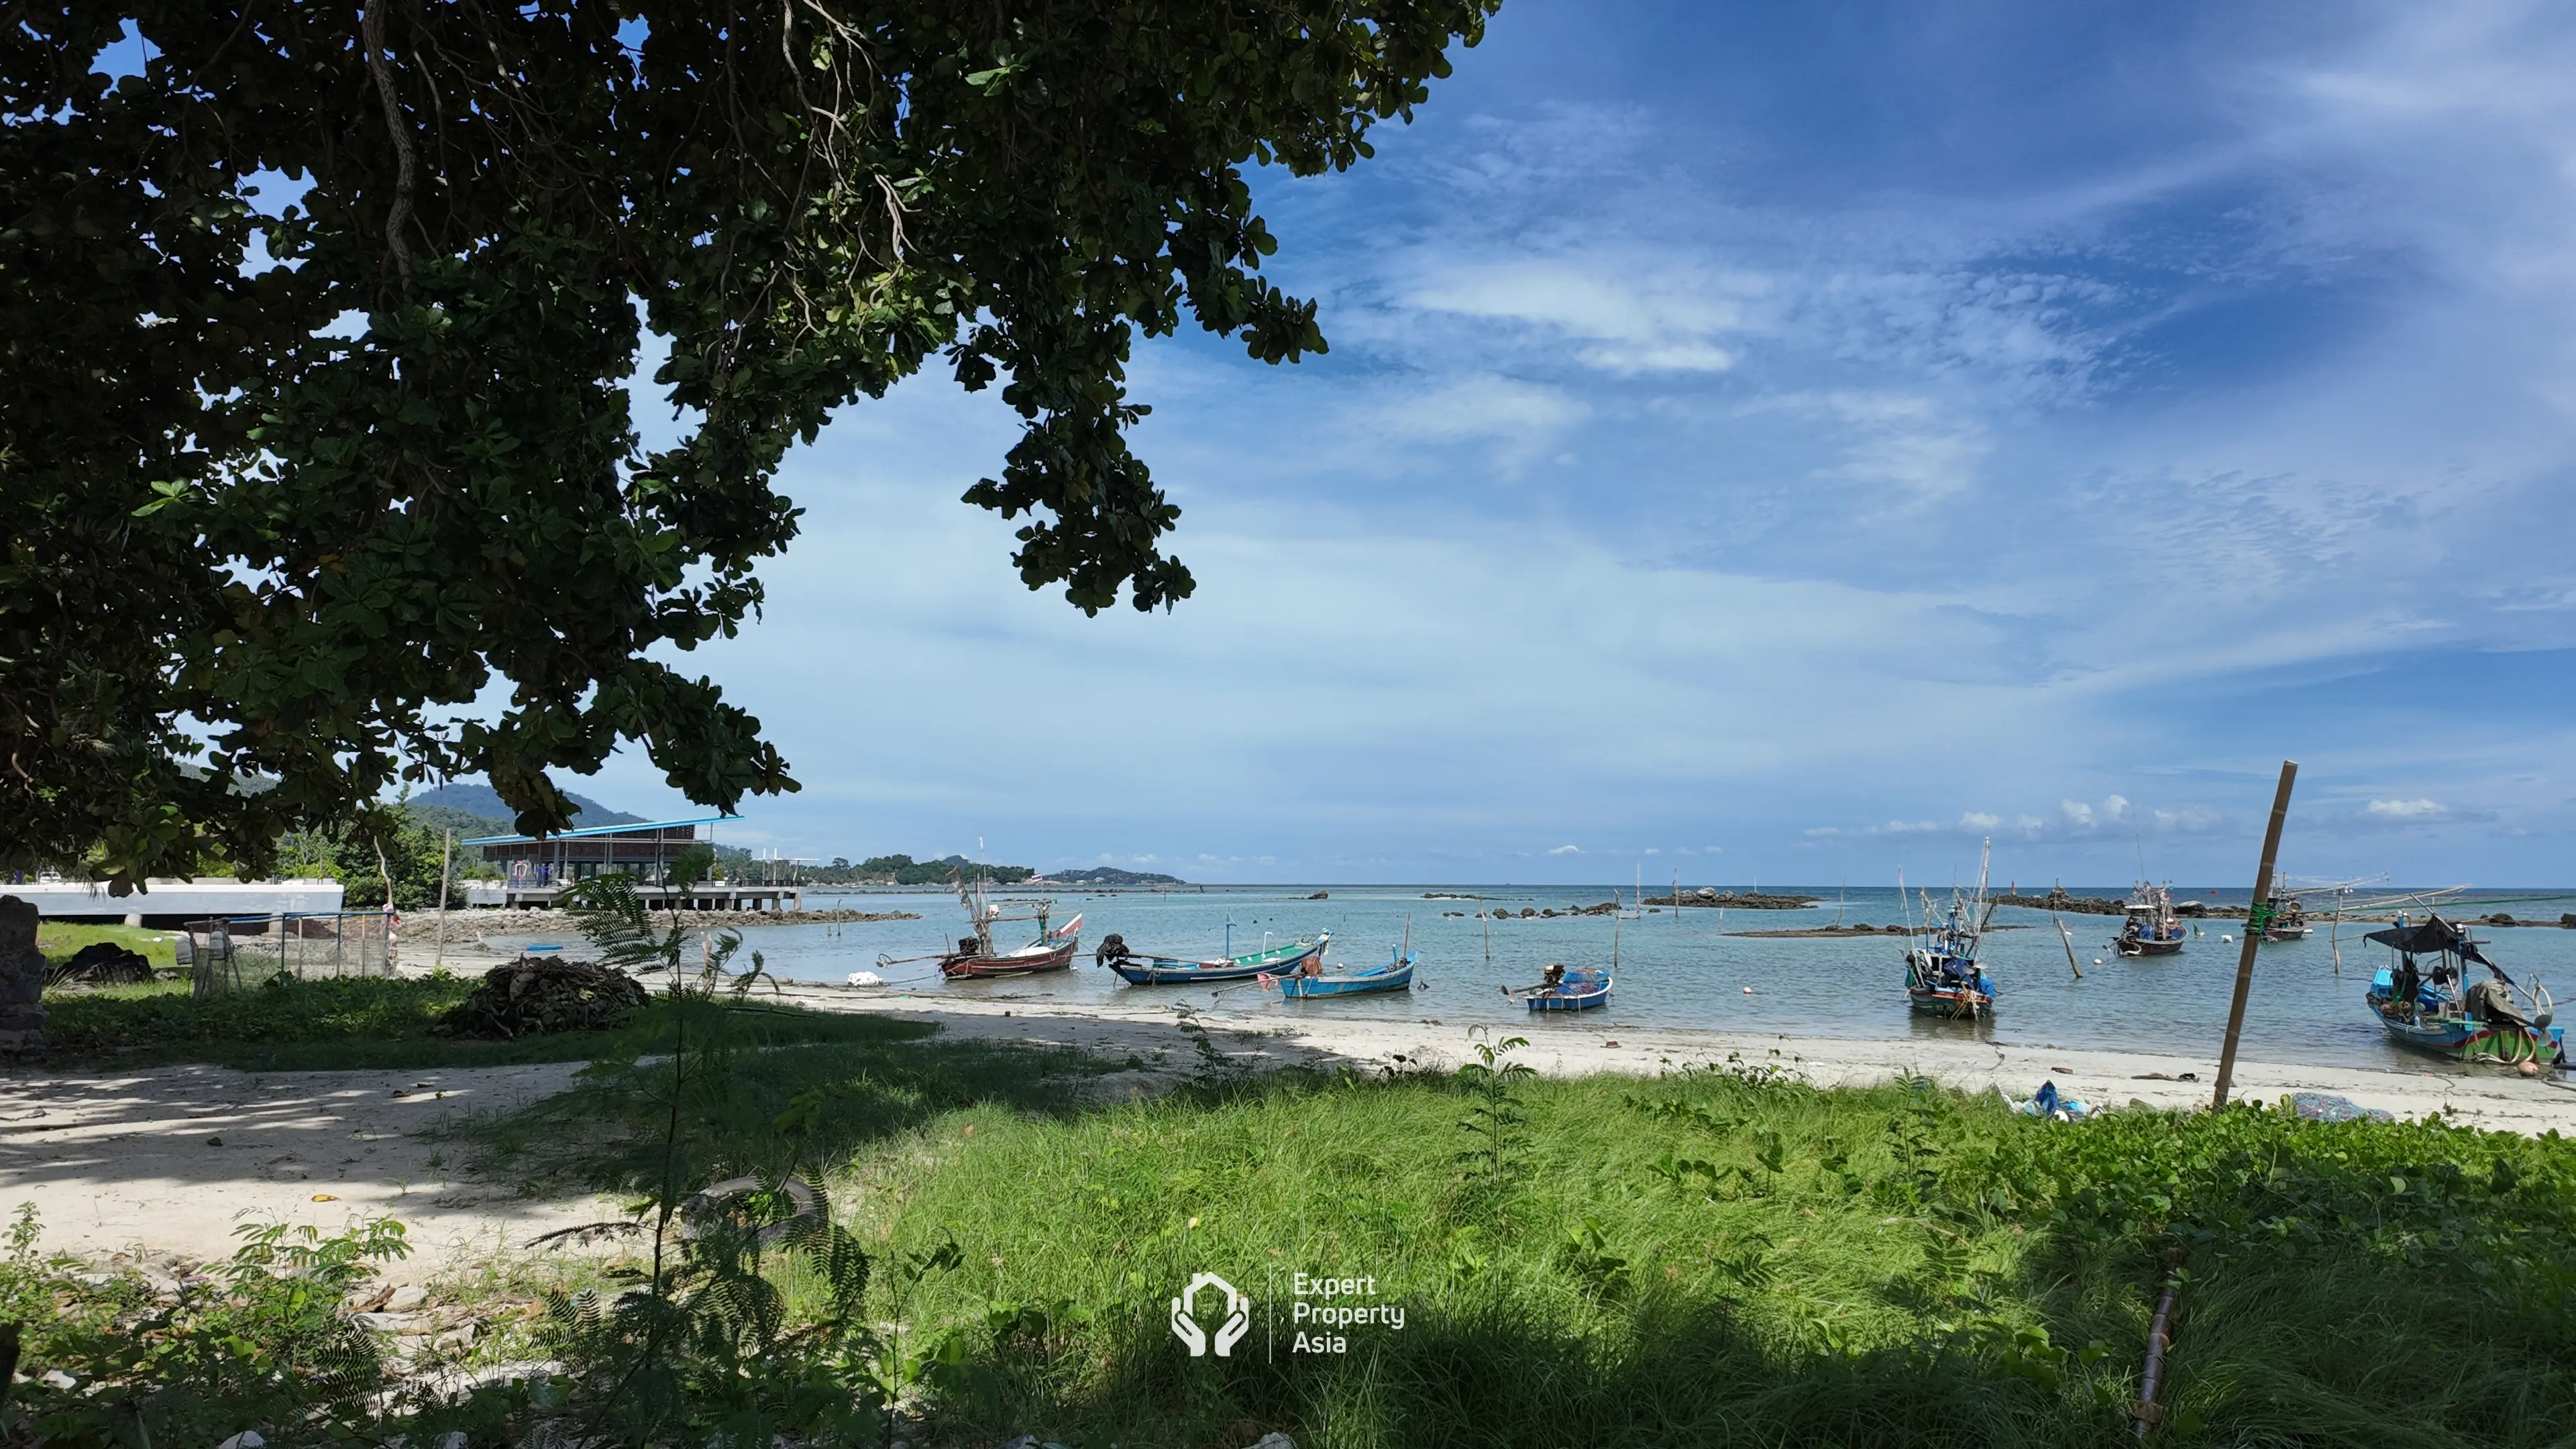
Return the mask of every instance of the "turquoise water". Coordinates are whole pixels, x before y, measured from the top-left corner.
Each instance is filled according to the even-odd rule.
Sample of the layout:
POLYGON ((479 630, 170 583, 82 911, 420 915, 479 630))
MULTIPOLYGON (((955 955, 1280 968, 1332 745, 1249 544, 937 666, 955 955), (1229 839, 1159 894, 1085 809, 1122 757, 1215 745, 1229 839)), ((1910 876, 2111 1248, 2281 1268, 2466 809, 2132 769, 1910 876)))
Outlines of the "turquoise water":
MULTIPOLYGON (((2075 980, 2047 912, 2001 908, 1986 944, 1985 962, 1999 994, 1993 1019, 1973 1024, 1929 1020, 1910 1013, 1901 988, 1903 938, 1761 939, 1734 932, 1899 920, 1894 889, 1858 890, 1801 911, 1668 910, 1617 923, 1617 987, 1609 1007, 1574 1018, 1539 1018, 1504 1000, 1498 987, 1534 983, 1545 963, 1610 964, 1614 922, 1606 916, 1494 921, 1475 920, 1476 902, 1424 898, 1431 891, 1481 893, 1510 910, 1599 904, 1609 887, 1277 886, 1166 893, 1053 891, 1058 922, 1080 910, 1083 951, 1076 970, 1005 982, 945 983, 928 960, 881 967, 878 958, 932 956, 963 932, 963 913, 950 893, 807 893, 808 907, 917 911, 918 921, 758 927, 744 933, 770 970, 788 978, 837 982, 862 969, 922 995, 1076 1003, 1121 998, 1280 1021, 1338 1015, 1595 1032, 1649 1026, 1889 1039, 1985 1039, 2008 1044, 2144 1050, 2216 1058, 2238 956, 2239 921, 2207 921, 2179 956, 2126 961, 2107 948, 2119 918, 2067 915, 2084 978, 2075 980), (1378 962, 1409 935, 1422 961, 1414 993, 1288 1004, 1255 988, 1132 987, 1090 963, 1090 950, 1111 931, 1139 952, 1204 957, 1225 951, 1229 919, 1236 954, 1330 929, 1334 962, 1378 962)), ((2369 924, 2344 927, 2340 978, 2327 926, 2310 939, 2260 948, 2243 1047, 2250 1059, 2333 1064, 2431 1066, 2433 1060, 2390 1047, 2360 997, 2384 950, 2358 940, 2369 924)), ((2482 928, 2488 954, 2521 982, 2565 983, 2576 996, 2576 929, 2482 928)), ((2480 893, 2468 916, 2497 911, 2551 920, 2576 908, 2576 893, 2480 893)), ((2242 905, 2242 890, 2177 892, 2177 899, 2242 905)))

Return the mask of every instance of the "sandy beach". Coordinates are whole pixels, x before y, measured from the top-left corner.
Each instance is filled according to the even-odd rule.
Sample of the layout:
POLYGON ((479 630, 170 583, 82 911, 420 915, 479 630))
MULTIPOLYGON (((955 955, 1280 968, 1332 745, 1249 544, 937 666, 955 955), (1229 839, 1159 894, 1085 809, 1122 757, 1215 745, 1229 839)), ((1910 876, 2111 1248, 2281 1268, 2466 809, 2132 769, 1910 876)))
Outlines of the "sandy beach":
MULTIPOLYGON (((462 1149, 430 1135, 458 1113, 503 1111, 564 1090, 577 1064, 404 1072, 246 1073, 202 1065, 109 1073, 16 1073, 0 1081, 0 1210, 35 1203, 49 1250, 203 1260, 229 1252, 237 1223, 283 1221, 333 1228, 384 1213, 408 1226, 416 1253, 392 1276, 414 1282, 560 1227, 615 1216, 613 1204, 587 1196, 526 1198, 510 1182, 480 1180, 461 1170, 462 1149)), ((1203 1069, 1191 1022, 1237 1067, 1450 1068, 1469 1054, 1465 1023, 1340 1019, 1327 1010, 1182 1011, 1174 998, 1140 990, 1105 1004, 1058 1005, 784 982, 779 996, 816 1009, 878 1013, 936 1024, 945 1038, 1076 1049, 1129 1065, 1097 1080, 1104 1099, 1156 1092, 1203 1069)), ((1509 1026, 1531 1043, 1517 1058, 1548 1074, 1653 1073, 1729 1060, 1778 1065, 1818 1085, 1862 1084, 1920 1075, 1968 1091, 2028 1096, 2043 1080, 2097 1107, 2195 1108, 2209 1103, 2217 1053, 2195 1056, 1937 1041, 1894 1041, 1631 1028, 1549 1018, 1509 1026)), ((2408 1118, 2438 1113, 2465 1126, 2525 1133, 2576 1132, 2576 1088, 2554 1073, 2527 1079, 2496 1069, 2339 1067, 2240 1061, 2234 1096, 2269 1101, 2296 1090, 2332 1093, 2408 1118)), ((478 953, 449 948, 450 969, 479 970, 478 953)))

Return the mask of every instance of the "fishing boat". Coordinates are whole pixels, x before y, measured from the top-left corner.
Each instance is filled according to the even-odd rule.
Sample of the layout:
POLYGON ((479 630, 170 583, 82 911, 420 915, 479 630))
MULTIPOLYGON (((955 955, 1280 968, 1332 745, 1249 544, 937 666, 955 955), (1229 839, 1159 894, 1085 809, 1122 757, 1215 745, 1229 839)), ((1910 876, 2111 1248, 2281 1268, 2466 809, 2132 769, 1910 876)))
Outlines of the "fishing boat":
POLYGON ((1310 962, 1319 962, 1330 942, 1330 932, 1322 932, 1314 940, 1304 940, 1250 954, 1199 960, 1133 953, 1117 933, 1104 938, 1095 953, 1095 961, 1134 985, 1183 985, 1212 982, 1229 982, 1297 972, 1310 962))
POLYGON ((2390 947, 2393 960, 2377 972, 2364 998, 2393 1040, 2418 1050, 2469 1062, 2566 1064, 2564 1028, 2553 1025, 2554 1003, 2536 978, 2526 990, 2479 951, 2480 943, 2435 913, 2419 924, 2408 925, 2402 916, 2394 927, 2369 933, 2367 940, 2390 947), (2469 964, 2483 966, 2490 976, 2472 983, 2464 978, 2469 964))
MULTIPOLYGON (((2259 924, 2259 939, 2270 943, 2303 939, 2313 934, 2313 926, 2307 922, 2302 904, 2298 897, 2276 888, 2269 897, 2268 908, 2259 924)), ((2257 923, 2249 920, 2249 931, 2256 930, 2257 923)))
POLYGON ((1391 961, 1360 970, 1312 974, 1263 974, 1258 978, 1264 990, 1278 990, 1284 999, 1323 998, 1408 990, 1412 983, 1417 954, 1398 949, 1391 952, 1391 961))
POLYGON ((2188 936, 2174 908, 2169 887, 2159 886, 2142 879, 2124 904, 2125 920, 2120 933, 2112 944, 2120 954, 2132 957, 2180 953, 2188 936))
POLYGON ((950 979, 986 979, 1012 977, 1068 969, 1077 950, 1082 916, 1078 913, 1062 925, 1050 928, 1051 899, 1016 903, 1032 907, 1028 914, 1006 916, 1003 903, 989 902, 981 881, 971 887, 959 880, 958 897, 968 913, 972 934, 959 938, 956 949, 938 958, 941 975, 950 979), (1025 945, 1004 950, 995 945, 994 927, 1013 922, 1032 922, 1037 935, 1025 945))
POLYGON ((1993 983, 1983 975, 1979 957, 1981 941, 1996 906, 1988 895, 1988 857, 1981 857, 1980 875, 1974 893, 1964 896, 1954 888, 1946 911, 1936 909, 1928 892, 1923 895, 1924 915, 1922 924, 1904 954, 1906 992, 1914 1012, 1972 1020, 1992 1012, 1994 997, 1993 983))
POLYGON ((1612 973, 1605 969, 1584 967, 1568 969, 1558 965, 1551 967, 1545 980, 1537 986, 1526 988, 1519 994, 1529 1011, 1580 1011, 1605 1006, 1612 988, 1612 973))

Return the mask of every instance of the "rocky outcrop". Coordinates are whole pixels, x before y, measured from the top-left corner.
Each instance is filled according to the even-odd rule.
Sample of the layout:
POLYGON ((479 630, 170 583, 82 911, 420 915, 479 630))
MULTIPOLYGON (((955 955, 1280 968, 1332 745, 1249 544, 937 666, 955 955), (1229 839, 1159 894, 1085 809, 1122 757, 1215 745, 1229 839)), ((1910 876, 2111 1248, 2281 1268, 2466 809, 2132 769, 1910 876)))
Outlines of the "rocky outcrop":
POLYGON ((1647 905, 1768 910, 1797 910, 1816 904, 1822 899, 1818 897, 1754 892, 1721 891, 1708 887, 1680 892, 1678 896, 1644 897, 1647 905))
POLYGON ((2059 888, 2054 888, 2044 896, 2007 893, 1993 897, 1995 904, 2075 914, 2121 915, 2125 913, 2125 902, 2119 899, 2074 897, 2059 888))
POLYGON ((44 1050, 43 1025, 46 1015, 41 1003, 46 964, 35 942, 41 914, 33 903, 14 896, 0 897, 0 1055, 30 1055, 44 1050))

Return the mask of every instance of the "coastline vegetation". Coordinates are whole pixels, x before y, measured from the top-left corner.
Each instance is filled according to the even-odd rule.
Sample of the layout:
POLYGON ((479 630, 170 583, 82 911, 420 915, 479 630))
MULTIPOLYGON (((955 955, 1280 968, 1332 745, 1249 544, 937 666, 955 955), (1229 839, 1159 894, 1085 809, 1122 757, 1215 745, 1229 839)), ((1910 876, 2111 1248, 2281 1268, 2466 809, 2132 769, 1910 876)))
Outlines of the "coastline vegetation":
MULTIPOLYGON (((1594 1444, 2134 1445, 2152 1305, 2175 1295, 2172 1348, 2143 1439, 2150 1444, 2564 1445, 2576 1402, 2576 1144, 2420 1122, 2317 1122, 2255 1104, 2184 1114, 2135 1105, 2081 1122, 2049 1122, 1921 1080, 1819 1090, 1787 1059, 1668 1062, 1657 1076, 1542 1080, 1517 1061, 1523 1041, 1470 1036, 1467 1066, 1248 1072, 1199 1023, 1182 1021, 1159 1095, 1098 1091, 1120 1064, 1070 1051, 927 1039, 928 1028, 859 1016, 806 1026, 755 1003, 764 963, 651 918, 624 877, 601 877, 575 899, 600 958, 665 982, 628 1030, 560 1038, 598 1060, 563 1096, 448 1128, 479 1174, 624 1197, 627 1217, 576 1231, 614 1252, 475 1267, 436 1291, 497 1325, 428 1361, 341 1312, 403 1240, 381 1221, 333 1238, 252 1227, 243 1254, 159 1288, 36 1256, 31 1225, 0 1269, 0 1300, 26 1325, 20 1401, 0 1430, 68 1443, 194 1442, 255 1427, 272 1446, 465 1436, 464 1445, 549 1442, 980 1446, 1026 1434, 1060 1446, 1252 1445, 1275 1430, 1307 1449, 1594 1444), (1175 1330, 1188 1284, 1216 1273, 1250 1298, 1231 1354, 1195 1356, 1175 1330), (1362 1319, 1312 1324, 1313 1279, 1349 1283, 1362 1319), (469 1391, 441 1392, 423 1366, 487 1371, 469 1391)), ((258 1004, 307 1048, 404 1036, 456 980, 300 984, 302 1014, 258 1004)))

